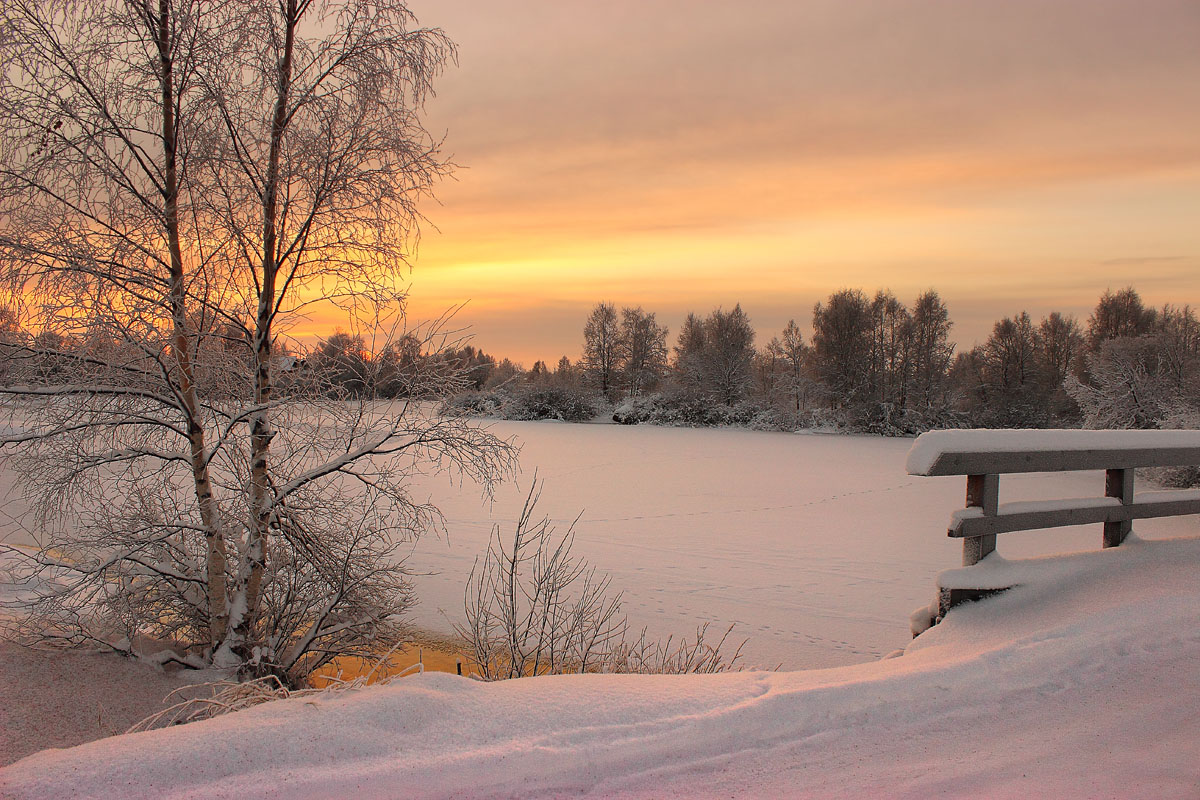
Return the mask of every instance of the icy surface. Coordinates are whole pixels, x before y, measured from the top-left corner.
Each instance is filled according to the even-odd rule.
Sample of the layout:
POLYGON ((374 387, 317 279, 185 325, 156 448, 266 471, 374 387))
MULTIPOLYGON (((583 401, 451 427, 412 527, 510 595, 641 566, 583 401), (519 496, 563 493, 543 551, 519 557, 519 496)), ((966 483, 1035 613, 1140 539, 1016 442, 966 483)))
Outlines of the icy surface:
MULTIPOLYGON (((733 636, 750 638, 745 650, 748 664, 789 669, 838 666, 874 660, 907 644, 909 611, 929 602, 938 572, 961 563, 961 541, 945 536, 951 513, 964 505, 964 477, 916 477, 905 474, 905 457, 912 439, 607 425, 550 425, 533 422, 499 422, 492 430, 521 444, 524 474, 498 491, 494 504, 482 501, 476 487, 452 485, 444 478, 423 478, 412 487, 416 500, 432 499, 447 515, 448 538, 425 537, 412 547, 409 564, 417 573, 415 623, 444 632, 462 615, 464 582, 496 522, 510 530, 535 471, 546 482, 539 509, 564 529, 582 512, 574 551, 612 575, 613 586, 625 590, 625 608, 634 627, 649 626, 655 636, 691 634, 700 623, 737 624, 733 636)), ((1103 472, 1005 476, 1001 483, 1001 500, 1038 500, 1103 494, 1103 472)), ((1101 526, 1092 525, 1045 532, 1010 533, 1000 537, 999 552, 1008 558, 1100 548, 1101 526)), ((1187 535, 1196 531, 1196 517, 1135 522, 1135 531, 1144 538, 1187 535)), ((0 512, 19 517, 24 505, 11 496, 0 512)), ((14 476, 0 472, 0 488, 14 476)))
POLYGON ((1102 449, 1137 449, 1162 446, 1181 446, 1200 447, 1200 431, 1170 430, 1006 430, 977 429, 932 431, 919 436, 908 454, 905 465, 907 474, 922 475, 932 467, 938 456, 944 453, 983 452, 993 451, 1010 452, 1030 450, 1055 451, 1102 449))
POLYGON ((804 672, 756 672, 697 677, 645 676, 563 676, 484 684, 448 675, 429 674, 340 696, 288 700, 201 723, 43 752, 0 771, 0 795, 13 798, 74 797, 562 797, 933 797, 938 796, 1195 798, 1200 787, 1200 726, 1195 725, 1200 702, 1200 538, 1166 541, 1132 540, 1117 548, 1016 564, 987 560, 976 571, 1011 570, 1023 585, 995 598, 961 607, 909 645, 904 656, 870 664, 804 672))
MULTIPOLYGON (((745 651, 750 664, 791 669, 846 665, 876 659, 908 643, 908 612, 929 600, 937 573, 961 563, 961 541, 945 536, 951 513, 965 504, 965 477, 909 477, 903 467, 912 439, 602 425, 550 425, 506 421, 495 426, 496 433, 518 437, 525 473, 488 507, 473 492, 430 480, 421 485, 448 514, 449 540, 427 538, 416 544, 410 563, 418 570, 438 573, 417 578, 417 623, 440 630, 461 615, 464 581, 496 521, 509 530, 536 468, 545 485, 540 508, 564 529, 582 511, 575 549, 613 577, 613 586, 623 588, 631 621, 659 635, 690 633, 701 622, 738 623, 734 633, 750 639, 745 651)), ((1104 494, 1103 472, 1004 476, 1001 500, 1039 500, 1104 494)), ((1092 525, 1045 532, 1009 533, 1000 538, 999 552, 1012 558, 1100 548, 1102 526, 1092 525)), ((1187 535, 1197 530, 1195 517, 1136 522, 1135 530, 1144 537, 1187 535)))

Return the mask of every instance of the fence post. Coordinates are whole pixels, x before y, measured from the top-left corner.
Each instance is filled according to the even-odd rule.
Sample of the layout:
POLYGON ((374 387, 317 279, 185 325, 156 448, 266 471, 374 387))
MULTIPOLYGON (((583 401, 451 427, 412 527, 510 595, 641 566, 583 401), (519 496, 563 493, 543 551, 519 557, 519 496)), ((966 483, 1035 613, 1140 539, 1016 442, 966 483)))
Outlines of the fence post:
MULTIPOLYGON (((966 507, 980 507, 984 516, 996 516, 998 509, 998 494, 999 474, 967 475, 966 507)), ((988 534, 983 536, 963 538, 963 566, 972 566, 996 549, 996 534, 988 534)))
MULTIPOLYGON (((1106 469, 1105 496, 1119 499, 1122 505, 1129 505, 1133 503, 1134 483, 1134 469, 1106 469)), ((1132 520, 1104 521, 1103 538, 1103 548, 1116 547, 1122 543, 1131 530, 1132 520)))

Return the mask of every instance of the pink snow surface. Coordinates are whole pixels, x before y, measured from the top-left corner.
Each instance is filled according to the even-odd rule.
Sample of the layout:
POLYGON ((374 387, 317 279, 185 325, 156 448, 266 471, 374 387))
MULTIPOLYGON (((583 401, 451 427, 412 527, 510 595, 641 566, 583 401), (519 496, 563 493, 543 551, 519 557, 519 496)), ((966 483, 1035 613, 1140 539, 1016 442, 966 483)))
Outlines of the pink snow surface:
POLYGON ((984 560, 979 572, 1007 571, 1023 585, 1001 595, 959 608, 909 645, 903 657, 847 667, 787 673, 755 672, 709 676, 559 676, 489 684, 433 673, 351 693, 289 700, 197 724, 110 739, 34 755, 0 772, 0 795, 7 797, 534 797, 929 796, 1194 798, 1200 795, 1200 538, 1146 541, 1134 538, 1119 548, 1017 562, 984 560))

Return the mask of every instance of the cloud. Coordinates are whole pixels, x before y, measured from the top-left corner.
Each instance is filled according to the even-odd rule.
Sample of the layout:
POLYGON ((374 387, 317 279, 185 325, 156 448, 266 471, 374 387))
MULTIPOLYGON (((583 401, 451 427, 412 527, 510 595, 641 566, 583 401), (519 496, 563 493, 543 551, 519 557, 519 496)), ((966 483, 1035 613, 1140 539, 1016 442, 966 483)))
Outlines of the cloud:
POLYGON ((447 147, 468 168, 438 192, 443 204, 426 210, 443 232, 425 238, 415 288, 439 304, 473 296, 477 309, 521 311, 491 318, 499 335, 552 335, 563 303, 577 310, 604 296, 708 308, 746 298, 802 312, 837 285, 936 287, 968 304, 994 302, 979 320, 1012 313, 1011 302, 1030 297, 1086 310, 1107 281, 1143 283, 1177 294, 1196 294, 1200 181, 1200 85, 1200 7, 1192 0, 977 0, 752 0, 734 5, 703 0, 519 1, 483 4, 469 0, 416 0, 411 4, 423 23, 443 26, 461 44, 461 68, 448 73, 430 109, 434 129, 448 131, 447 147))

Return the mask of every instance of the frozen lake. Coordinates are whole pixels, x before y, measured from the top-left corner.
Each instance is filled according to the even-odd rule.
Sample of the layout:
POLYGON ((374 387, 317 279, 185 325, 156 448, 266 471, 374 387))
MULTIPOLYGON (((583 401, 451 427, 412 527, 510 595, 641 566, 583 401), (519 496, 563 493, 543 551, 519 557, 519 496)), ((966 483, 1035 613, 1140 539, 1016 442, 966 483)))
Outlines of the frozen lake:
MULTIPOLYGON (((564 531, 579 513, 574 553, 611 575, 613 588, 624 591, 624 607, 634 627, 648 626, 654 635, 693 635, 697 625, 710 621, 717 630, 736 622, 734 637, 749 640, 743 652, 749 665, 795 669, 837 666, 876 659, 908 642, 908 613, 932 600, 936 573, 960 564, 961 544, 944 535, 950 513, 964 503, 965 478, 911 478, 903 467, 911 439, 535 422, 494 422, 491 430, 522 445, 522 475, 498 489, 494 503, 483 502, 477 487, 452 485, 443 477, 425 477, 413 490, 418 499, 430 498, 445 512, 448 537, 426 537, 413 545, 409 556, 420 604, 412 614, 416 624, 443 632, 462 616, 464 585, 475 559, 484 552, 494 522, 509 535, 535 471, 545 484, 538 510, 564 531)), ((1102 495, 1103 473, 1008 476, 1001 480, 1001 501, 1102 495)), ((1007 534, 999 538, 999 554, 1014 557, 1100 548, 1100 525, 1075 529, 1007 534)), ((1195 517, 1135 522, 1135 531, 1144 538, 1195 534, 1195 517)), ((13 475, 0 473, 0 517, 20 515, 23 504, 4 490, 12 486, 13 475)), ((0 520, 12 536, 13 522, 0 520)))
MULTIPOLYGON (((951 512, 964 503, 965 477, 929 478, 907 476, 903 464, 912 439, 528 422, 495 422, 492 429, 521 443, 523 474, 488 506, 469 490, 430 480, 424 491, 446 512, 448 539, 425 538, 414 546, 410 563, 417 570, 433 573, 415 579, 421 603, 414 616, 421 626, 444 630, 462 615, 464 582, 476 557, 484 551, 493 521, 510 531, 535 470, 545 483, 539 510, 565 529, 581 511, 574 552, 611 575, 614 587, 624 590, 625 608, 634 626, 647 625, 654 634, 691 634, 699 623, 736 624, 735 636, 749 639, 744 651, 748 664, 789 669, 827 667, 874 660, 909 641, 908 613, 932 600, 936 573, 960 565, 961 543, 944 535, 951 512)), ((1011 475, 1001 480, 1001 501, 1103 495, 1103 473, 1011 475)), ((1006 558, 1100 548, 1100 525, 1011 534, 1000 537, 998 551, 1006 558)), ((1194 517, 1136 522, 1135 532, 1146 538, 1195 534, 1194 517)))

